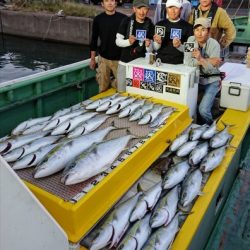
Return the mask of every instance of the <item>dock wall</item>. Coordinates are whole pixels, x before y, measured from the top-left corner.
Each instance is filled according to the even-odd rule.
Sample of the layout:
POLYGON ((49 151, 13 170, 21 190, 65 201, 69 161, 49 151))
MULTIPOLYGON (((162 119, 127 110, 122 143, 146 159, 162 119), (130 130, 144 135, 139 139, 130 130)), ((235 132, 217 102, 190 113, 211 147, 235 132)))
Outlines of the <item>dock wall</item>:
POLYGON ((92 26, 92 19, 90 18, 69 16, 59 16, 55 14, 26 12, 4 10, 0 10, 1 11, 0 16, 1 18, 0 33, 26 37, 45 40, 57 41, 69 43, 88 45, 90 42, 92 26))

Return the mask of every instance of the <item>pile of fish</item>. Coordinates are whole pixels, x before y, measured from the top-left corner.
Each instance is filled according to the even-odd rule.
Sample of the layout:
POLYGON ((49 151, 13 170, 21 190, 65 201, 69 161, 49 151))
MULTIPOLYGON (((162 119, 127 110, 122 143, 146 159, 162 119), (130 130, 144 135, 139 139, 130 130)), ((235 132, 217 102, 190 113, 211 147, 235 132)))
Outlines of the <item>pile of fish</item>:
POLYGON ((113 124, 108 127, 100 129, 100 126, 104 124, 110 117, 117 116, 118 119, 126 117, 130 121, 137 121, 138 125, 146 125, 153 128, 162 125, 173 112, 175 112, 175 108, 153 103, 145 99, 115 94, 110 96, 98 99, 94 101, 90 99, 65 109, 58 111, 50 116, 32 119, 20 123, 17 127, 12 130, 11 135, 0 138, 0 155, 11 165, 14 170, 18 170, 26 168, 35 167, 33 174, 34 178, 41 178, 49 176, 63 170, 61 181, 66 185, 72 185, 86 180, 106 170, 127 147, 130 140, 134 138, 133 134, 129 134, 108 140, 105 139, 110 132, 117 129, 113 124))
POLYGON ((137 250, 142 249, 147 250, 164 249, 168 249, 172 243, 183 221, 183 215, 187 216, 191 209, 194 202, 200 193, 205 181, 203 176, 210 172, 219 166, 225 154, 226 149, 232 137, 228 132, 228 125, 222 130, 218 132, 215 121, 211 126, 205 125, 192 127, 176 138, 172 143, 169 148, 161 157, 164 161, 164 172, 161 173, 161 181, 150 187, 148 190, 144 191, 139 187, 137 193, 126 201, 117 205, 106 218, 104 218, 100 225, 89 234, 83 242, 90 250, 96 250, 108 247, 121 250, 137 250))

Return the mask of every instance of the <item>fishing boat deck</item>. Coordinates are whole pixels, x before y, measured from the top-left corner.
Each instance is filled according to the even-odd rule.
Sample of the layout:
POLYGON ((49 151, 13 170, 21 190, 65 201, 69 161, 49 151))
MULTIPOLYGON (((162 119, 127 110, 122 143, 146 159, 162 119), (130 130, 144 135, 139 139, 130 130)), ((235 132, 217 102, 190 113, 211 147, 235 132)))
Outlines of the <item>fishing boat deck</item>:
POLYGON ((245 158, 241 161, 240 168, 239 172, 230 192, 230 193, 219 218, 211 235, 207 245, 205 249, 208 250, 216 249, 220 250, 227 249, 234 250, 238 249, 245 250, 250 249, 250 148, 249 148, 245 158))

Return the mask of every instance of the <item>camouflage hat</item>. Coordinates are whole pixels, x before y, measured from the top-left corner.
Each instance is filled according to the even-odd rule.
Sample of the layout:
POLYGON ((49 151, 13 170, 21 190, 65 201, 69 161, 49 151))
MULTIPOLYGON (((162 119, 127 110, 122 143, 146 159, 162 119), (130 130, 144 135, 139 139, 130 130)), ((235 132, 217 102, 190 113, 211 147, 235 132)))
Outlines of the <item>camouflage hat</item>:
POLYGON ((134 0, 133 3, 133 7, 138 7, 136 8, 145 7, 149 7, 149 1, 147 0, 134 0))

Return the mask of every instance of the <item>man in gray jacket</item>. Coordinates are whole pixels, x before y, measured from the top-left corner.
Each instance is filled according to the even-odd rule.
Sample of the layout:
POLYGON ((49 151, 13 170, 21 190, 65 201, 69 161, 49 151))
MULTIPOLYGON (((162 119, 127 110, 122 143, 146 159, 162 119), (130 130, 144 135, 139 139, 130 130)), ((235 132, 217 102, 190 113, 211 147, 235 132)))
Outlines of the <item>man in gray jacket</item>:
POLYGON ((195 20, 194 27, 194 36, 189 37, 186 44, 185 44, 187 48, 194 48, 187 51, 184 50, 184 64, 190 66, 197 67, 200 71, 199 92, 202 91, 204 92, 203 96, 199 105, 199 113, 204 123, 211 124, 213 121, 211 110, 216 96, 220 89, 220 74, 219 67, 221 62, 220 53, 220 46, 218 42, 209 35, 211 24, 210 19, 202 17, 195 20))

